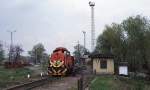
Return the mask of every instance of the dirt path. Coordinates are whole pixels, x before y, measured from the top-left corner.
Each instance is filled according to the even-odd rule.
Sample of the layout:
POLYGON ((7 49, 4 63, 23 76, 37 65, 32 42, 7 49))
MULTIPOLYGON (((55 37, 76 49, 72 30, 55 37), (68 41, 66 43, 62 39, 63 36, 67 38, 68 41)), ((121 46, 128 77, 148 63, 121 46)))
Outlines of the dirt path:
POLYGON ((77 88, 77 79, 78 81, 79 77, 66 77, 64 78, 63 78, 60 80, 56 82, 50 83, 47 84, 40 87, 38 87, 31 90, 68 90, 74 87, 75 88, 77 88))

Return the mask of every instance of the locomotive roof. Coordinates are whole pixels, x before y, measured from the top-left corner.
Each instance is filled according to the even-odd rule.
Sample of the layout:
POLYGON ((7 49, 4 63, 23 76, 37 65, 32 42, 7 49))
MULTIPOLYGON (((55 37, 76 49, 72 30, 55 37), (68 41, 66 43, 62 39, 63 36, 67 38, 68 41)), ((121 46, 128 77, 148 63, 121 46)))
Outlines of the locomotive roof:
POLYGON ((66 48, 62 47, 60 47, 56 48, 53 52, 60 51, 68 51, 69 52, 66 48))

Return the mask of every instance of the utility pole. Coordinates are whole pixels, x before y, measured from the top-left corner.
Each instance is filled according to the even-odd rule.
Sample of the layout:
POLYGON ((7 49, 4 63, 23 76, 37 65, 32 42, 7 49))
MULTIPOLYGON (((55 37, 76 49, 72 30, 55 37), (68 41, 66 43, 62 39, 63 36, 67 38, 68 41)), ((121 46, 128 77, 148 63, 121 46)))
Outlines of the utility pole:
POLYGON ((9 54, 9 61, 11 62, 13 59, 12 60, 13 56, 13 33, 16 32, 15 30, 13 31, 7 31, 10 32, 11 37, 11 41, 9 54))
POLYGON ((84 35, 84 53, 85 55, 86 43, 86 32, 84 31, 82 31, 84 35))
POLYGON ((80 48, 79 44, 80 45, 78 40, 77 44, 78 42, 77 46, 78 54, 78 60, 79 64, 81 64, 81 60, 80 62, 81 58, 80 60, 81 56, 80 52, 80 48))
POLYGON ((79 40, 77 43, 79 44, 77 45, 79 56, 80 54, 79 43, 79 40))
POLYGON ((94 16, 94 9, 95 3, 90 1, 89 4, 89 5, 91 8, 91 50, 93 53, 95 46, 95 29, 94 16))

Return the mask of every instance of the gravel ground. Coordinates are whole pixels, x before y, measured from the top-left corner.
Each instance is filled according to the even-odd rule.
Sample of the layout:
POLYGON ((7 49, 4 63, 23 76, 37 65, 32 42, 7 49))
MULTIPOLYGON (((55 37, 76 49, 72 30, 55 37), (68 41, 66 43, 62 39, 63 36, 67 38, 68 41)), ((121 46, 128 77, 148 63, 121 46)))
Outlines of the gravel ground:
POLYGON ((72 88, 77 88, 77 82, 79 78, 78 76, 76 77, 68 77, 62 78, 62 79, 55 82, 49 83, 45 85, 32 89, 33 90, 70 90, 72 88))

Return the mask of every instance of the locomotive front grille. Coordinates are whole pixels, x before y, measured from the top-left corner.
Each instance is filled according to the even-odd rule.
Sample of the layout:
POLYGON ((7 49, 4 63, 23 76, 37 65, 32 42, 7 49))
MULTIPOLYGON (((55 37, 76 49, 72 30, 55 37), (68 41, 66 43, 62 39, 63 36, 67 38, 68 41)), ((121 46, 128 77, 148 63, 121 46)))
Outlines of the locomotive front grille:
POLYGON ((48 70, 49 75, 65 75, 65 74, 67 70, 67 68, 63 67, 49 67, 48 70))

